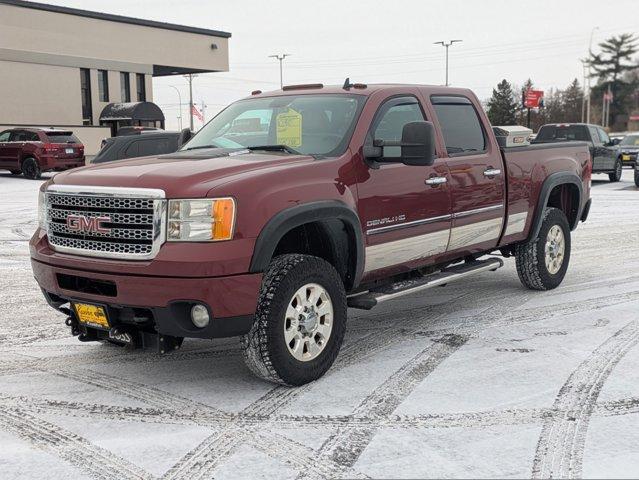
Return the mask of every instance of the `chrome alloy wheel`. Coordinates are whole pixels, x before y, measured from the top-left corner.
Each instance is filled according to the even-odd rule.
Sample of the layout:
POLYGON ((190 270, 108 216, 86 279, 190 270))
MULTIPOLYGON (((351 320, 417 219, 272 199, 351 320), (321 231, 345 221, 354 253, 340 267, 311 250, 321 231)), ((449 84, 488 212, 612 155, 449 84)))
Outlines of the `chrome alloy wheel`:
POLYGON ((306 362, 315 359, 324 349, 330 337, 333 325, 333 306, 328 292, 321 286, 314 283, 305 285, 296 291, 288 305, 284 325, 284 337, 289 351, 295 359, 306 362))
POLYGON ((565 248, 565 238, 562 229, 557 225, 553 225, 548 233, 545 245, 545 264, 549 273, 555 275, 561 268, 564 260, 565 248))

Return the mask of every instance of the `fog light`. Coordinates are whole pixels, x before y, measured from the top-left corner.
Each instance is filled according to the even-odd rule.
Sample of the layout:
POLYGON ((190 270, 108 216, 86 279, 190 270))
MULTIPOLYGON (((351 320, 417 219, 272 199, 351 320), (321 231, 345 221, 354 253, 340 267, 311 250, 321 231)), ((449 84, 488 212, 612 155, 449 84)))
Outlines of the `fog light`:
POLYGON ((207 308, 201 304, 197 304, 192 307, 191 312, 191 316, 192 322, 196 327, 200 328, 204 328, 209 324, 210 318, 207 308))

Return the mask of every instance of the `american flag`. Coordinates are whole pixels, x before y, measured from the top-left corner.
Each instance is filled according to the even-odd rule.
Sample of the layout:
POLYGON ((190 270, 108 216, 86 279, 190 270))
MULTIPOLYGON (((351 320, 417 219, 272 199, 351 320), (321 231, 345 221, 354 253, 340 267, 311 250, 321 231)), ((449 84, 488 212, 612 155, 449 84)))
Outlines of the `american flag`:
POLYGON ((191 107, 191 113, 196 117, 202 122, 204 122, 204 118, 202 114, 197 108, 196 106, 192 104, 191 107))

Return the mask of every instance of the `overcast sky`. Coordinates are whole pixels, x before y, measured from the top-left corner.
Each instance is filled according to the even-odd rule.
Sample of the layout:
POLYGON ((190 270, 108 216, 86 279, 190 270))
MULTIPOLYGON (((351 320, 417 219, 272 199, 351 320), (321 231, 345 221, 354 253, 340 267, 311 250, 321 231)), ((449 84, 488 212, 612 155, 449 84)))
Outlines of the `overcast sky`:
MULTIPOLYGON (((579 60, 586 56, 591 33, 595 26, 593 46, 611 35, 626 32, 639 32, 638 0, 617 0, 605 2, 598 0, 419 0, 415 1, 335 0, 308 1, 298 0, 216 0, 49 0, 48 3, 231 32, 229 72, 201 75, 194 82, 195 102, 207 104, 207 119, 224 106, 256 89, 268 90, 280 87, 278 63, 267 55, 286 52, 293 55, 285 60, 284 84, 312 82, 342 83, 346 76, 357 82, 386 82, 444 84, 444 48, 432 43, 440 40, 463 39, 450 49, 450 84, 473 89, 481 99, 489 98, 493 87, 503 78, 520 85, 530 76, 538 88, 564 87, 575 78, 583 81, 583 69, 579 60)), ((167 118, 167 128, 177 128, 177 93, 167 85, 176 85, 181 91, 184 102, 187 97, 186 79, 178 76, 154 79, 154 99, 163 109, 167 118)))

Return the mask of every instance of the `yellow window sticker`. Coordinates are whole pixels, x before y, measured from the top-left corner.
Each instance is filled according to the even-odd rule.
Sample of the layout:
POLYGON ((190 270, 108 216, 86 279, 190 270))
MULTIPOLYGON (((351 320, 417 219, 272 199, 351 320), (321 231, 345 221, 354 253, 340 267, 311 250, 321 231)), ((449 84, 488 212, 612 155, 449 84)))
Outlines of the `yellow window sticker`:
POLYGON ((298 112, 288 107, 288 110, 277 115, 276 119, 277 123, 276 133, 277 137, 277 143, 291 147, 298 147, 302 145, 302 115, 298 112))

